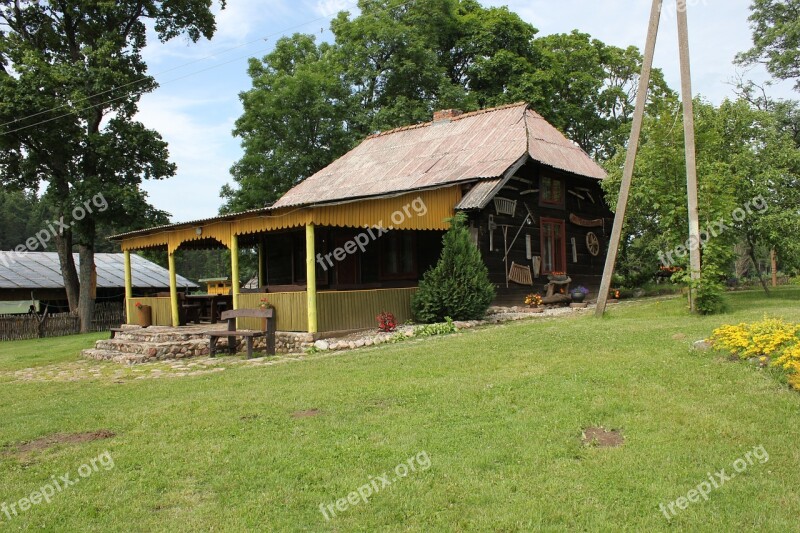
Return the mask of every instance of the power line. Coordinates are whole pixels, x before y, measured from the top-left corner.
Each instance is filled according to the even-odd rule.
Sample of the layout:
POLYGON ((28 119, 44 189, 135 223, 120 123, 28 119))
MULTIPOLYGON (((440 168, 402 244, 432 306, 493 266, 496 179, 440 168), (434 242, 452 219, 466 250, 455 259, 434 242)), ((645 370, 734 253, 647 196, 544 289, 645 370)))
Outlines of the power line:
MULTIPOLYGON (((290 31, 333 18, 331 16, 323 16, 257 38, 237 46, 226 49, 222 51, 187 62, 149 76, 144 76, 136 80, 81 98, 70 104, 62 104, 49 109, 38 112, 0 124, 0 128, 56 111, 63 108, 68 108, 72 105, 121 89, 147 81, 159 75, 181 69, 187 66, 211 59, 237 49, 248 46, 259 41, 265 41, 272 37, 279 36, 290 31)), ((6 135, 44 124, 90 109, 124 99, 137 93, 133 91, 117 97, 54 117, 31 124, 2 132, 0 135, 6 135)), ((175 78, 159 84, 159 86, 171 83, 229 64, 267 50, 271 47, 265 47, 228 61, 175 78)), ((410 0, 394 7, 400 7, 416 0, 410 0)), ((344 7, 351 7, 358 4, 351 1, 344 7)))

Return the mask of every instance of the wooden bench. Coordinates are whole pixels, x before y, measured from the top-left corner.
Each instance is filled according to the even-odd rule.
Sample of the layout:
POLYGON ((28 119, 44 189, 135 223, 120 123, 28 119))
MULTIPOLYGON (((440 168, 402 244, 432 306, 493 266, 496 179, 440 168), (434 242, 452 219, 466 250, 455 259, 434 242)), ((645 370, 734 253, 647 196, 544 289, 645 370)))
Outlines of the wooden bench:
POLYGON ((248 359, 252 357, 254 338, 265 337, 266 341, 266 355, 275 355, 275 326, 274 309, 247 309, 227 311, 223 312, 221 316, 222 320, 228 322, 228 330, 214 330, 205 332, 209 337, 209 357, 214 357, 216 353, 216 341, 223 336, 228 338, 228 351, 232 354, 236 354, 236 337, 242 337, 246 339, 248 359), (261 330, 236 330, 236 318, 253 318, 264 319, 265 327, 261 330))
POLYGON ((110 339, 114 339, 117 333, 121 333, 125 331, 125 328, 110 328, 110 339))

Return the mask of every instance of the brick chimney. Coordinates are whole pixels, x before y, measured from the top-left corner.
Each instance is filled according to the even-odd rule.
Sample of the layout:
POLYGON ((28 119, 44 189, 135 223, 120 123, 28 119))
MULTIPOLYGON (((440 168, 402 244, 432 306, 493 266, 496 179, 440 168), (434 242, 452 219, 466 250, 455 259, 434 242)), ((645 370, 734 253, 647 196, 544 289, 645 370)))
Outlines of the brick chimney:
POLYGON ((433 123, 447 123, 451 121, 451 119, 455 118, 463 114, 462 110, 452 109, 444 109, 446 110, 435 111, 433 115, 433 123))

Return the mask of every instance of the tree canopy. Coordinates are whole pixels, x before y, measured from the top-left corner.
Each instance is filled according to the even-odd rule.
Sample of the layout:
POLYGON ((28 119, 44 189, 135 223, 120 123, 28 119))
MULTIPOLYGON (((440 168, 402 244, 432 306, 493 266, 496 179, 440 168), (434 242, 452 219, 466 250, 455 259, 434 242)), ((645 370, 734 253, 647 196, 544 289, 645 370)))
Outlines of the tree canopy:
POLYGON ((158 133, 133 120, 140 95, 156 88, 156 81, 148 75, 140 52, 146 44, 147 23, 151 24, 161 42, 183 34, 193 41, 213 35, 215 26, 210 0, 169 0, 157 1, 121 0, 109 3, 85 0, 25 2, 2 0, 0 4, 0 161, 0 178, 5 186, 34 191, 44 187, 43 201, 56 219, 63 218, 69 227, 62 227, 55 238, 71 309, 79 309, 84 330, 90 326, 92 313, 91 282, 98 225, 114 226, 119 221, 133 218, 139 224, 147 224, 146 215, 163 216, 151 208, 139 186, 143 180, 173 176, 176 167, 168 160, 167 146, 158 133), (75 209, 102 193, 108 208, 96 209, 82 217, 75 216, 75 209), (73 245, 77 245, 82 268, 78 276, 72 256, 73 245))
POLYGON ((736 57, 740 64, 749 65, 761 62, 774 77, 783 80, 796 79, 795 89, 800 90, 800 0, 753 0, 750 19, 754 47, 736 57))
MULTIPOLYGON (((484 7, 474 0, 436 0, 409 3, 398 0, 360 0, 358 17, 342 11, 331 23, 335 43, 316 44, 313 35, 296 35, 281 39, 272 53, 249 64, 253 87, 240 95, 244 109, 233 133, 241 138, 245 155, 231 168, 236 185, 223 187, 224 212, 261 207, 347 151, 368 134, 429 120, 436 109, 456 108, 466 111, 521 101, 526 101, 598 160, 611 156, 627 135, 642 58, 637 48, 614 48, 579 32, 537 38, 537 29, 506 8, 484 7)), ((652 85, 654 99, 670 92, 657 70, 652 85)))

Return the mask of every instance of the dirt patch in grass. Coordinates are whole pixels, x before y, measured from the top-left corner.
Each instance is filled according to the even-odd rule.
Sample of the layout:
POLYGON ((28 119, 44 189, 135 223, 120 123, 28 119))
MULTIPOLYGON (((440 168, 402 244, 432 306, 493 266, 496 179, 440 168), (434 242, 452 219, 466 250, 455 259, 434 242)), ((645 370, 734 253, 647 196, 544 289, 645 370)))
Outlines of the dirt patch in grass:
POLYGON ((309 409, 307 410, 303 410, 292 413, 292 418, 304 418, 317 416, 321 414, 321 411, 318 409, 309 409))
POLYGON ((588 427, 583 430, 582 439, 582 443, 587 446, 599 447, 603 448, 608 447, 616 447, 621 446, 624 442, 624 437, 620 430, 608 430, 602 427, 588 427))
POLYGON ((65 434, 67 433, 59 433, 43 437, 30 441, 14 445, 6 445, 2 451, 5 455, 14 454, 24 454, 32 452, 45 450, 59 444, 76 444, 108 439, 114 437, 115 433, 109 430, 104 429, 88 432, 65 434))

